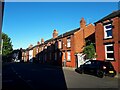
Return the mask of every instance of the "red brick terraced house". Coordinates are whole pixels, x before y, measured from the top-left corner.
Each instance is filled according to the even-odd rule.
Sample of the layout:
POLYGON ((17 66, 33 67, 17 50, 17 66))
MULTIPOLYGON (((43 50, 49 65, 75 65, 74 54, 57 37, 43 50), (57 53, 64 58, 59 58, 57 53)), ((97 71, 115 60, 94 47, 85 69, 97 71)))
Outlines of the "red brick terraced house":
POLYGON ((54 30, 53 33, 53 37, 50 39, 44 42, 44 41, 43 39, 43 43, 41 39, 41 44, 39 44, 35 46, 34 45, 33 52, 34 52, 33 57, 37 56, 36 57, 36 60, 39 60, 39 62, 44 63, 49 63, 55 65, 62 65, 62 64, 65 60, 65 66, 70 67, 76 67, 76 58, 75 54, 78 53, 82 53, 83 49, 85 45, 85 41, 86 39, 90 39, 94 41, 92 42, 95 42, 95 26, 91 24, 86 25, 86 23, 83 17, 80 22, 80 28, 77 28, 68 32, 66 32, 58 36, 58 34, 57 30, 54 30))
POLYGON ((24 60, 24 62, 32 62, 33 56, 33 45, 31 44, 28 48, 23 50, 22 53, 22 60, 24 60))
POLYGON ((96 48, 97 60, 110 61, 113 65, 116 71, 119 72, 120 72, 120 68, 118 68, 120 63, 120 10, 116 11, 115 11, 103 18, 95 23, 95 30, 96 44, 96 48))

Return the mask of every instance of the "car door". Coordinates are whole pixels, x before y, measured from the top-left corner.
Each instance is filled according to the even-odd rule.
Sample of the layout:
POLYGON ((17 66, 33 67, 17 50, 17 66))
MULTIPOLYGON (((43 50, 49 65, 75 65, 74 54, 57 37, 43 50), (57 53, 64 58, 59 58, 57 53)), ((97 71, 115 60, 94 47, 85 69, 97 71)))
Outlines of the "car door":
POLYGON ((97 66, 96 61, 91 61, 91 63, 89 67, 90 67, 90 72, 93 73, 96 71, 97 66))
POLYGON ((85 73, 89 73, 91 70, 91 61, 87 61, 83 66, 84 70, 85 73))

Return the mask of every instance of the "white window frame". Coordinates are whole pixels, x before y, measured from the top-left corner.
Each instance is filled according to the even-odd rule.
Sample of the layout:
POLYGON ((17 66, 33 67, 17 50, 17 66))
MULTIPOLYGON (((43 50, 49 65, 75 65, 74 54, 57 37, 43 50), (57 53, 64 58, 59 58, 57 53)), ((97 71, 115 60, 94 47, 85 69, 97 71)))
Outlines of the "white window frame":
POLYGON ((67 47, 71 47, 71 38, 67 38, 67 47))
POLYGON ((30 50, 29 53, 29 60, 33 58, 33 50, 30 50))
POLYGON ((107 47, 109 46, 113 46, 113 50, 114 48, 113 44, 107 44, 109 45, 105 45, 105 59, 108 60, 114 60, 114 58, 109 58, 107 57, 107 53, 113 53, 114 55, 114 49, 113 51, 111 50, 112 51, 107 51, 107 47))
POLYGON ((63 48, 62 47, 62 41, 60 39, 59 44, 59 49, 63 48))
POLYGON ((109 26, 113 24, 106 24, 108 25, 104 25, 104 38, 107 39, 114 37, 112 36, 114 35, 107 37, 107 32, 105 31, 112 30, 112 28, 106 29, 106 26, 109 26))
POLYGON ((71 51, 67 51, 67 61, 71 61, 71 51))
POLYGON ((47 46, 45 46, 45 49, 47 49, 47 46))
POLYGON ((36 51, 36 53, 39 53, 39 48, 37 48, 36 51))

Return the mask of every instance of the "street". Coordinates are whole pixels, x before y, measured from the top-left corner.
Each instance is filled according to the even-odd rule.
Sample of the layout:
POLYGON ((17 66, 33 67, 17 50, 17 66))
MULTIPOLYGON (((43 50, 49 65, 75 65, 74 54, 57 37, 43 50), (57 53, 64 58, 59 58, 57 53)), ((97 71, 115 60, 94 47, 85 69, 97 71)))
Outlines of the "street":
POLYGON ((95 76, 91 75, 84 74, 80 74, 74 71, 75 70, 70 70, 63 68, 54 66, 46 65, 42 65, 38 63, 39 64, 31 63, 6 63, 8 64, 3 64, 2 73, 2 90, 16 90, 20 89, 20 90, 24 89, 31 90, 39 90, 45 88, 43 89, 58 88, 65 89, 67 90, 67 88, 118 88, 118 79, 116 78, 109 77, 99 78, 95 76))

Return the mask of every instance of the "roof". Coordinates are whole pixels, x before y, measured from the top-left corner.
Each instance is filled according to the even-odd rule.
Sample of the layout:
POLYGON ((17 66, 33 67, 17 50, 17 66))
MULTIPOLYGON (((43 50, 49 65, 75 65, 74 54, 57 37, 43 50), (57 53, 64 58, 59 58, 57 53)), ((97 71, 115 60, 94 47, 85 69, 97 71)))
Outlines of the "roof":
POLYGON ((56 38, 52 38, 47 40, 42 44, 33 46, 33 47, 25 49, 24 51, 31 50, 36 47, 44 44, 48 44, 47 43, 56 39, 60 39, 60 38, 68 36, 73 34, 77 31, 81 29, 80 28, 76 28, 76 29, 66 32, 65 33, 60 35, 56 38))
POLYGON ((23 53, 26 49, 22 49, 23 53))
MULTIPOLYGON (((60 38, 68 36, 73 34, 77 31, 81 29, 79 28, 72 30, 63 34, 59 35, 57 38, 52 38, 45 41, 44 44, 47 44, 47 43, 52 41, 56 39, 60 39, 60 38)), ((29 48, 25 50, 30 50, 40 45, 35 45, 35 46, 29 49, 29 48)), ((43 44, 39 44, 42 45, 43 45, 43 44)))
POLYGON ((95 23, 95 24, 109 19, 116 17, 120 17, 120 10, 116 10, 118 11, 115 11, 108 15, 96 22, 95 23))
POLYGON ((51 41, 55 39, 52 38, 47 40, 44 42, 46 44, 51 41))
MULTIPOLYGON (((56 38, 52 38, 47 40, 42 44, 39 44, 41 45, 46 44, 51 41, 55 40, 56 39, 60 39, 60 38, 68 36, 73 34, 77 31, 81 29, 80 28, 76 28, 76 29, 70 31, 60 35, 56 38)), ((24 51, 29 50, 30 50, 40 45, 35 45, 36 46, 30 47, 32 48, 28 48, 24 51)))
POLYGON ((68 36, 73 34, 77 31, 81 29, 79 28, 72 30, 63 34, 59 35, 57 38, 52 38, 45 41, 44 44, 48 44, 47 43, 56 39, 60 39, 60 38, 68 36))
POLYGON ((73 34, 77 31, 81 29, 79 28, 72 30, 63 34, 59 35, 56 39, 57 39, 68 36, 73 34))

